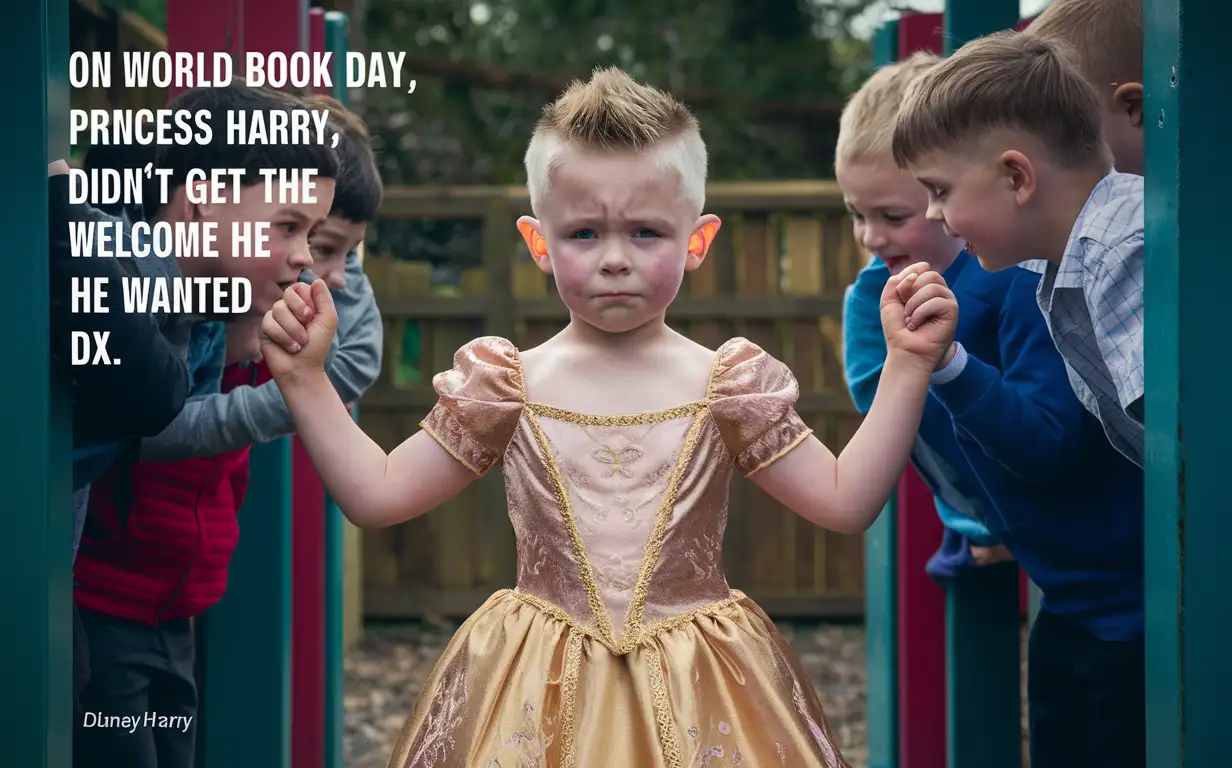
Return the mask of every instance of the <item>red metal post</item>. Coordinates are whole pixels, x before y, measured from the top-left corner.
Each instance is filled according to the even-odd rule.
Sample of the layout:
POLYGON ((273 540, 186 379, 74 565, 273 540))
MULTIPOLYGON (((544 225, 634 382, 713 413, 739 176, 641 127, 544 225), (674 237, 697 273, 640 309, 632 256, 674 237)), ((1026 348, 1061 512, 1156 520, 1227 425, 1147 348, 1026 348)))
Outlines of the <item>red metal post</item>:
MULTIPOLYGON (((309 768, 323 767, 325 714, 324 687, 324 489, 298 439, 294 440, 292 460, 293 505, 291 555, 293 579, 291 590, 292 715, 292 754, 289 764, 309 768)), ((246 77, 246 53, 291 53, 310 50, 306 0, 214 0, 204 3, 193 0, 167 0, 168 49, 172 52, 202 53, 203 76, 213 79, 213 53, 229 52, 236 78, 246 77)), ((318 50, 324 50, 323 15, 318 21, 320 29, 318 50)), ((171 99, 186 88, 172 88, 168 94, 171 99)), ((220 754, 211 762, 226 762, 220 754)), ((270 718, 277 718, 279 713, 269 712, 270 718)), ((226 740, 226 734, 212 734, 226 740)), ((278 728, 275 721, 267 727, 278 728)))
MULTIPOLYGON (((947 759, 946 688, 946 607, 944 590, 926 574, 925 565, 942 541, 943 529, 930 491, 912 467, 908 469, 899 484, 897 518, 897 542, 899 705, 899 768, 945 768, 947 759)), ((941 54, 943 49, 943 15, 906 13, 899 20, 899 60, 922 50, 941 54)))
POLYGON ((296 436, 293 440, 292 603, 292 697, 291 712, 292 764, 297 768, 323 768, 325 720, 325 586, 324 582, 325 490, 301 441, 296 436))
POLYGON ((899 768, 946 768, 946 628, 944 591, 925 573, 925 565, 941 542, 943 531, 930 491, 912 467, 907 469, 899 484, 897 518, 898 661, 900 750, 899 768))
MULTIPOLYGON (((174 53, 184 52, 205 55, 201 57, 204 77, 213 79, 214 75, 214 52, 226 52, 230 54, 237 70, 241 67, 243 46, 243 0, 216 0, 212 2, 195 2, 191 0, 168 0, 166 14, 168 51, 174 53)), ((172 99, 187 88, 173 85, 168 90, 168 98, 172 99)))
MULTIPOLYGON (((326 491, 300 439, 295 436, 293 446, 292 635, 292 764, 297 768, 325 768, 326 693, 325 676, 325 521, 326 491)), ((313 9, 308 12, 307 25, 308 51, 325 52, 325 28, 324 9, 313 9)), ((292 42, 288 34, 286 44, 292 42)))

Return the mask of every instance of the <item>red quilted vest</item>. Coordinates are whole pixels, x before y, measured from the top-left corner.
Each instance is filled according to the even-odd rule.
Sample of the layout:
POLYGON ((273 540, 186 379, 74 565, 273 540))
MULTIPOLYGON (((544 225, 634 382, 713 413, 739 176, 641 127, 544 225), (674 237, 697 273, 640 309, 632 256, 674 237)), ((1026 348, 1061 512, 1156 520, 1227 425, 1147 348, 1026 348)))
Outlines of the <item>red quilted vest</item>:
MULTIPOLYGON (((113 467, 91 485, 87 534, 83 536, 74 568, 74 598, 78 607, 147 625, 193 616, 213 606, 225 593, 229 563, 239 538, 237 514, 242 505, 249 479, 249 448, 228 453, 167 464, 139 462, 113 467)), ((224 371, 221 390, 225 393, 238 386, 259 384, 270 379, 264 364, 231 367, 224 371)))

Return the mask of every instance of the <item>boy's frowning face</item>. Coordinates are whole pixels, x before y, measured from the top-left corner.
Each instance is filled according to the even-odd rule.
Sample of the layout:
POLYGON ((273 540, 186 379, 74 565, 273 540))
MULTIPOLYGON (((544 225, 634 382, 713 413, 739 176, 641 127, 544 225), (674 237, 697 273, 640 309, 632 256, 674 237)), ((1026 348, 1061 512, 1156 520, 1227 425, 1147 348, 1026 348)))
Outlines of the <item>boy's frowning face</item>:
POLYGON ((542 232, 547 244, 546 270, 550 270, 561 298, 574 315, 602 330, 618 333, 638 328, 663 314, 677 294, 688 266, 696 267, 688 253, 689 241, 700 225, 693 206, 685 197, 678 172, 663 167, 651 156, 616 153, 605 154, 583 153, 568 146, 553 172, 546 197, 540 207, 542 232))
POLYGON ((836 175, 843 193, 845 205, 853 220, 853 230, 856 242, 886 263, 892 276, 914 263, 928 262, 935 271, 942 272, 951 264, 963 246, 963 240, 948 236, 942 224, 925 218, 929 203, 929 194, 909 172, 899 169, 888 156, 883 159, 862 160, 839 163, 836 175))
POLYGON ((999 159, 1005 148, 991 142, 980 142, 978 146, 962 152, 934 151, 912 163, 910 171, 928 194, 928 219, 943 223, 946 233, 965 241, 968 252, 979 260, 981 266, 990 271, 1000 270, 1040 256, 1032 251, 1032 241, 1018 202, 1012 180, 999 159))
POLYGON ((202 206, 197 209, 201 220, 218 222, 218 257, 215 268, 220 276, 246 278, 251 282, 253 299, 250 313, 263 315, 281 298, 286 287, 298 280, 301 271, 311 267, 313 262, 309 241, 310 234, 325 221, 332 204, 335 184, 332 179, 316 179, 314 190, 315 202, 283 203, 275 195, 272 201, 266 201, 264 182, 246 186, 241 189, 238 201, 202 206), (267 239, 263 246, 269 258, 247 258, 233 248, 232 237, 233 225, 268 221, 267 239))
POLYGON ((366 234, 368 222, 355 222, 338 215, 330 215, 316 230, 312 237, 311 250, 313 259, 312 270, 319 278, 324 279, 331 289, 342 290, 346 285, 345 267, 348 255, 356 249, 366 234))

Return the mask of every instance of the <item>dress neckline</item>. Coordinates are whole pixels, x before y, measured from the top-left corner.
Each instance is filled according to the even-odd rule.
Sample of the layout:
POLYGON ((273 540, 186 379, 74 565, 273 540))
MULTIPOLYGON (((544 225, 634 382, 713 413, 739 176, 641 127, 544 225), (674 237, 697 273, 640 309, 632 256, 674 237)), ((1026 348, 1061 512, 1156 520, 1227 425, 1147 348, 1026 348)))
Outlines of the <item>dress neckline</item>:
POLYGON ((725 342, 716 350, 707 378, 704 398, 650 411, 605 415, 584 413, 533 401, 527 395, 524 370, 522 364, 520 347, 508 341, 514 352, 514 362, 520 397, 524 406, 533 412, 546 417, 593 426, 615 426, 663 422, 693 415, 711 404, 716 375, 727 349, 737 338, 732 338, 725 342))

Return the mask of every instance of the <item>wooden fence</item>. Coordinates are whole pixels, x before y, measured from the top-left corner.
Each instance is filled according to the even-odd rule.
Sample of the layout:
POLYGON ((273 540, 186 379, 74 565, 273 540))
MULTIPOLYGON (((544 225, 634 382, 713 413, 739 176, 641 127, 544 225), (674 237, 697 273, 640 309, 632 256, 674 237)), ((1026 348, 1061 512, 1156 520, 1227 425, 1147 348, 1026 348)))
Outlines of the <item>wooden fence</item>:
MULTIPOLYGON (((837 186, 828 180, 714 184, 708 189, 707 209, 723 218, 723 228, 703 268, 689 275, 669 318, 673 325, 712 349, 735 334, 745 336, 786 362, 798 377, 802 394, 797 410, 833 450, 840 451, 860 421, 845 390, 841 364, 841 297, 866 259, 853 240, 837 186)), ((382 254, 379 238, 365 260, 387 327, 383 377, 362 400, 361 419, 364 429, 388 450, 410 435, 434 402, 431 375, 450 366, 455 349, 480 334, 502 335, 524 349, 540 343, 563 327, 568 315, 544 274, 531 262, 513 223, 518 215, 531 212, 524 188, 472 187, 464 188, 388 188, 381 219, 479 220, 482 228, 482 267, 463 270, 458 286, 433 288, 430 264, 396 260, 382 254)), ((476 608, 493 590, 514 585, 515 573, 514 534, 506 516, 502 482, 497 471, 474 485, 458 498, 423 518, 389 529, 364 533, 363 555, 365 612, 370 619, 464 614, 476 608)), ((863 538, 824 531, 791 514, 748 481, 738 477, 734 485, 724 559, 729 580, 777 616, 857 615, 862 612, 863 538)))

